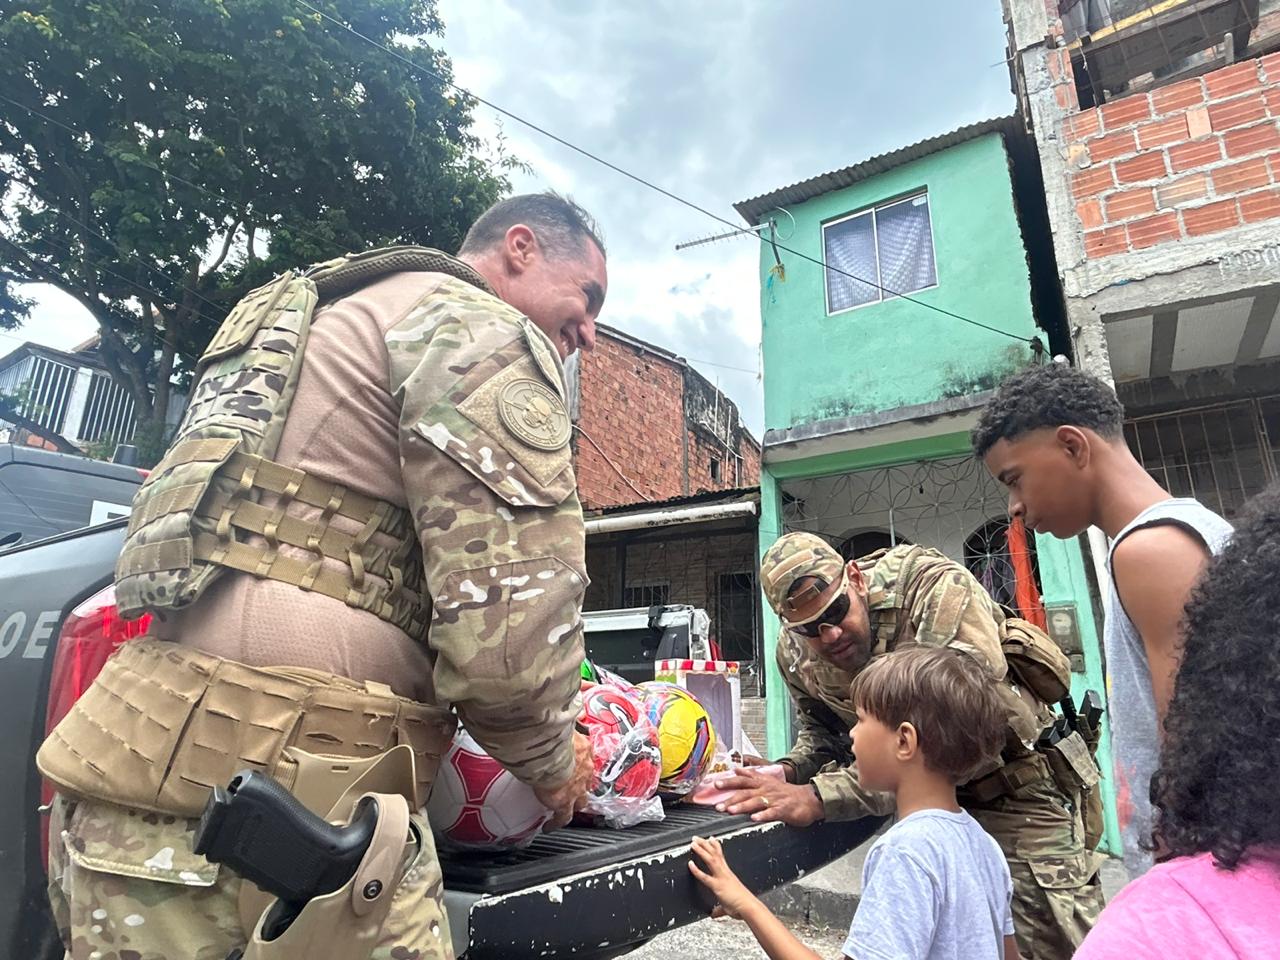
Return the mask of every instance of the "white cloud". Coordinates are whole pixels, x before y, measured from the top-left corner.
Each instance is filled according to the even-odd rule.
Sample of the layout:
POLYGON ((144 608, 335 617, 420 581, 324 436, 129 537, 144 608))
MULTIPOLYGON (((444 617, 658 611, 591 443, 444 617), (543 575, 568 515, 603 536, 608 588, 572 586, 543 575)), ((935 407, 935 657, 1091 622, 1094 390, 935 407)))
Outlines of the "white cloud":
MULTIPOLYGON (((999 4, 928 0, 905 4, 825 0, 796 4, 713 0, 693 5, 664 0, 639 5, 576 0, 439 0, 439 12, 447 27, 443 46, 453 60, 455 80, 479 95, 737 224, 732 203, 1012 109, 999 4)), ((533 174, 515 177, 516 190, 555 189, 572 194, 600 220, 610 249, 610 292, 601 320, 687 357, 755 370, 759 338, 759 245, 748 236, 676 253, 674 244, 721 231, 722 225, 479 105, 476 131, 490 137, 501 128, 513 153, 531 165, 533 174)), ((763 429, 762 389, 754 374, 699 366, 735 400, 757 438, 763 429)), ((73 342, 71 311, 48 312, 42 299, 42 326, 73 342)))

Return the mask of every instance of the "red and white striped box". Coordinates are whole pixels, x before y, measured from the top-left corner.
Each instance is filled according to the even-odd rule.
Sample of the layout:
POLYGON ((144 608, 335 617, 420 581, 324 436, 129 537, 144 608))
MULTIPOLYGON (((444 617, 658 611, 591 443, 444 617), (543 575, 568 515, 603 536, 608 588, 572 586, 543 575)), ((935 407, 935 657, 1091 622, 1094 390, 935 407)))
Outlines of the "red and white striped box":
POLYGON ((692 693, 708 712, 721 749, 727 752, 742 753, 742 739, 739 661, 717 660, 666 659, 655 662, 655 679, 677 684, 692 693))

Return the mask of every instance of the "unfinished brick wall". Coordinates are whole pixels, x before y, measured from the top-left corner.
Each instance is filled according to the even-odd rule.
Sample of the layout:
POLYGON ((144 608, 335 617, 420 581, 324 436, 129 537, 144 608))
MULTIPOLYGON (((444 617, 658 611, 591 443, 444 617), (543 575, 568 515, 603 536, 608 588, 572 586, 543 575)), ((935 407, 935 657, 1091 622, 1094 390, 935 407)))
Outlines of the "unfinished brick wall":
POLYGON ((1049 67, 1058 104, 1071 113, 1062 120, 1061 136, 1067 150, 1071 193, 1083 234, 1086 258, 1097 258, 1146 249, 1185 238, 1194 238, 1280 217, 1280 53, 1246 61, 1164 87, 1111 101, 1098 108, 1078 111, 1069 55, 1063 49, 1049 52, 1049 67))
MULTIPOLYGON (((734 459, 712 432, 686 418, 686 396, 691 370, 678 359, 650 350, 600 329, 595 350, 582 354, 579 360, 579 416, 574 438, 575 464, 579 494, 585 508, 659 501, 706 491, 754 485, 759 481, 759 448, 743 430, 721 433, 737 440, 735 452, 745 460, 735 471, 734 459), (720 459, 718 480, 712 478, 712 458, 720 459)), ((736 422, 738 410, 721 394, 721 400, 736 422)))

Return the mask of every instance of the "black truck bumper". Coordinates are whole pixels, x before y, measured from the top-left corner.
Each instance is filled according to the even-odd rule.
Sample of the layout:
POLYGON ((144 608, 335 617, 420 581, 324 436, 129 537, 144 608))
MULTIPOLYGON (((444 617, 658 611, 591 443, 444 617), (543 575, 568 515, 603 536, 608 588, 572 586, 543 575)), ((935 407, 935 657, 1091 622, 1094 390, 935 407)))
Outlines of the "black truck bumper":
POLYGON ((532 847, 503 859, 442 858, 455 950, 469 960, 615 956, 664 931, 707 917, 714 902, 688 872, 692 836, 719 837, 729 863, 751 890, 760 894, 793 880, 850 851, 870 837, 882 822, 877 818, 794 829, 777 823, 757 824, 745 817, 731 817, 706 808, 679 807, 668 810, 667 820, 622 831, 570 828, 538 839, 532 847))

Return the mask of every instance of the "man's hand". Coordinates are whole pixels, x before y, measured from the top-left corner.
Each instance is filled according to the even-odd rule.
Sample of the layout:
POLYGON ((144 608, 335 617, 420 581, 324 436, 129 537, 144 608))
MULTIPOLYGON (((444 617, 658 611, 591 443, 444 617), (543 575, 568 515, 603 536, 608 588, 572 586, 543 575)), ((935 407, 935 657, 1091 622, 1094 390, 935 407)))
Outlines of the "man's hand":
POLYGON ((719 840, 694 837, 691 845, 692 851, 704 866, 700 868, 693 858, 689 863, 690 872, 717 897, 718 904, 713 911, 713 917, 727 916, 741 920, 743 911, 756 899, 728 866, 719 840))
POLYGON ((567 824, 576 812, 587 804, 587 791, 594 777, 594 767, 592 750, 589 738, 580 732, 574 732, 575 770, 570 779, 558 787, 535 789, 535 795, 542 804, 553 812, 553 818, 544 826, 544 831, 554 830, 567 824))
POLYGON ((735 792, 723 802, 718 804, 715 809, 733 814, 750 814, 753 820, 760 822, 777 820, 796 827, 804 827, 822 819, 824 814, 821 802, 811 786, 783 783, 774 778, 743 769, 732 775, 722 775, 712 781, 714 787, 735 792))

